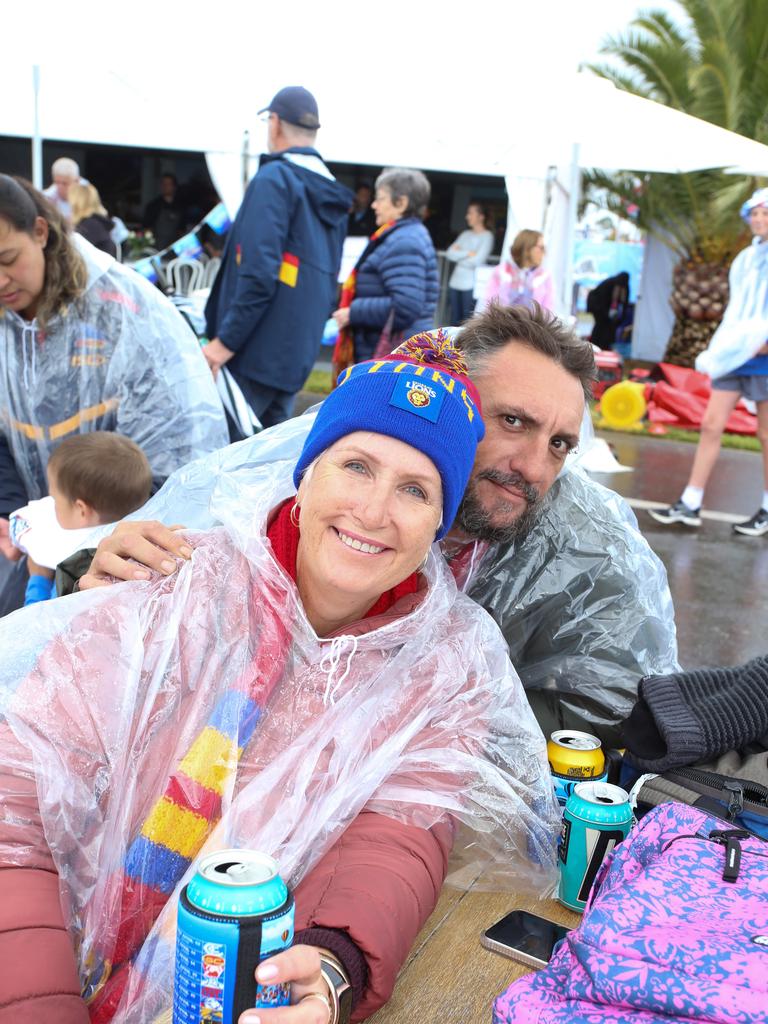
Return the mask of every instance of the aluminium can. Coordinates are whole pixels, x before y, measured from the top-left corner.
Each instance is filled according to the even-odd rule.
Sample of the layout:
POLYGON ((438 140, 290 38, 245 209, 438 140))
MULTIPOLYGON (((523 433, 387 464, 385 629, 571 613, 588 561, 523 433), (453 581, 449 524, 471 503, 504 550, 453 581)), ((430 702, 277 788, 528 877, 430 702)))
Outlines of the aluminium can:
POLYGON ((587 733, 573 730, 559 730, 552 734, 547 745, 547 755, 556 796, 561 807, 564 807, 576 783, 587 780, 607 781, 606 761, 598 738, 587 733))
POLYGON ((245 1009, 285 1006, 291 1001, 289 984, 258 985, 253 974, 259 962, 292 945, 294 929, 294 899, 279 874, 277 862, 267 855, 245 850, 224 850, 202 857, 193 878, 179 896, 173 1003, 173 1024, 234 1024, 245 1009))
POLYGON ((558 849, 559 869, 560 874, 558 894, 559 901, 571 909, 582 912, 598 872, 605 858, 615 846, 630 833, 633 817, 628 794, 619 787, 604 782, 583 782, 577 784, 565 807, 558 849))

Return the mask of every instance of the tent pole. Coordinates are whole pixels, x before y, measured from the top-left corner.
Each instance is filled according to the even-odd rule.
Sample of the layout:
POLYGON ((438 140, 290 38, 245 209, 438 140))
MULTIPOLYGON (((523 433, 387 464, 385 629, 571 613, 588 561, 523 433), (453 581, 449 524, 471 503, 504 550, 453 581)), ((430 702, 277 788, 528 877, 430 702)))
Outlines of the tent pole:
POLYGON ((563 307, 568 316, 573 313, 573 262, 575 242, 576 226, 578 218, 578 208, 581 190, 580 145, 577 141, 573 146, 569 180, 568 214, 566 236, 566 261, 563 278, 563 307))
POLYGON ((249 182, 250 158, 250 135, 249 130, 245 129, 243 139, 242 164, 242 195, 244 195, 249 182))
POLYGON ((42 142, 40 134, 39 117, 40 65, 34 65, 32 69, 33 83, 33 126, 32 149, 32 184, 39 190, 43 190, 42 142))

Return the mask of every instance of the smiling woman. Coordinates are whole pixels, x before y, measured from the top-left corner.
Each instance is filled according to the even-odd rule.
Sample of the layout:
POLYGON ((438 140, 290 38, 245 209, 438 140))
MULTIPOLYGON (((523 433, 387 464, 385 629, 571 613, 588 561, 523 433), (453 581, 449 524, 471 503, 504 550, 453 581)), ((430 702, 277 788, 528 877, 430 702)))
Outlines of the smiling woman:
POLYGON ((297 498, 303 518, 297 572, 299 590, 307 615, 323 631, 356 620, 380 595, 408 577, 427 556, 442 518, 442 485, 437 467, 427 456, 401 441, 381 434, 357 431, 336 442, 312 465, 312 474, 304 474, 297 498))
MULTIPOLYGON (((296 892, 296 945, 258 969, 261 980, 292 982, 293 1007, 278 1011, 282 1024, 349 1020, 349 1002, 333 1017, 324 1008, 351 985, 354 1021, 366 1018, 387 1000, 411 944, 438 899, 458 821, 474 828, 506 866, 544 888, 553 876, 557 816, 542 737, 493 619, 457 590, 449 569, 430 547, 452 522, 484 430, 479 401, 462 360, 443 337, 423 336, 389 359, 352 366, 320 408, 294 470, 294 495, 268 470, 255 485, 225 479, 212 503, 224 526, 188 539, 195 552, 176 574, 84 593, 54 613, 0 624, 0 689, 13 694, 0 735, 0 805, 9 797, 15 811, 0 824, 0 931, 26 928, 29 904, 37 906, 34 973, 6 961, 0 987, 0 1024, 12 1020, 3 1007, 40 1006, 40 1017, 81 1022, 152 1020, 169 1008, 174 915, 185 873, 200 853, 241 846, 274 855, 296 892), (74 948, 61 920, 61 905, 70 907, 74 948)), ((29 945, 15 944, 21 966, 29 945)), ((257 1011, 265 1024, 273 1011, 257 1011)))

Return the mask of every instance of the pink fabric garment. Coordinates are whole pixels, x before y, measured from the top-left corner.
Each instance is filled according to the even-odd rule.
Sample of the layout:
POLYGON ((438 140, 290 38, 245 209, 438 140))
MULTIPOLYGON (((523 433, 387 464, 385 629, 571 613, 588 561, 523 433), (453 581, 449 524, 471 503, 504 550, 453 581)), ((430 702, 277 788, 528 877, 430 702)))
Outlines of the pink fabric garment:
MULTIPOLYGON (((147 676, 156 672, 155 657, 163 627, 158 619, 177 587, 201 585, 205 591, 216 577, 224 590, 205 602, 206 621, 196 634, 185 624, 177 635, 180 648, 179 672, 218 677, 231 653, 231 638, 256 633, 263 613, 245 601, 226 604, 221 595, 247 594, 252 569, 240 553, 229 553, 219 530, 196 540, 196 558, 200 563, 192 581, 177 577, 107 592, 90 601, 74 622, 68 642, 58 636, 43 653, 33 673, 20 686, 26 695, 21 705, 64 758, 70 759, 71 777, 87 787, 92 773, 99 769, 97 738, 123 729, 121 714, 110 715, 109 681, 114 678, 117 643, 130 625, 131 605, 140 598, 148 622, 143 642, 143 662, 147 676), (89 649, 88 673, 61 671, 76 664, 81 644, 89 649), (83 716, 83 685, 91 696, 88 715, 83 716)), ((434 824, 435 812, 424 806, 424 828, 366 810, 351 821, 343 836, 298 887, 301 899, 296 927, 344 928, 369 960, 369 980, 359 1012, 370 1014, 387 999, 403 959, 437 898, 451 841, 449 824, 434 824), (372 883, 370 858, 378 867, 372 883)), ((46 914, 61 921, 55 864, 43 832, 36 781, 38 771, 24 742, 4 722, 0 727, 4 760, 0 767, 0 844, 7 862, 25 864, 15 872, 35 888, 41 880, 56 883, 45 888, 46 914)), ((75 956, 71 937, 61 928, 52 943, 47 933, 35 936, 34 971, 23 973, 17 955, 31 959, 23 943, 12 941, 0 979, 0 1024, 17 1019, 15 1003, 23 1000, 26 1020, 81 1021, 84 1008, 76 990, 62 988, 55 979, 75 974, 75 956), (19 993, 18 983, 30 986, 19 993)), ((295 690, 287 690, 272 704, 258 744, 244 754, 234 792, 236 796, 296 732, 305 730, 307 718, 296 714, 295 690), (295 718, 292 731, 285 731, 289 718, 295 718)), ((130 811, 133 835, 156 786, 136 806, 125 801, 138 780, 143 787, 162 783, 167 772, 155 763, 163 751, 173 766, 178 758, 172 754, 176 725, 189 717, 173 715, 131 784, 120 787, 119 812, 130 811)), ((392 608, 342 631, 361 639, 413 612, 427 596, 423 578, 419 592, 401 597, 392 608)), ((443 740, 441 721, 433 717, 418 734, 413 763, 390 784, 406 787, 425 782, 416 762, 441 748, 443 740)), ((10 930, 23 933, 26 897, 14 884, 1 885, 11 872, 0 870, 0 898, 10 930)), ((326 679, 302 676, 306 716, 323 714, 326 679)), ((285 788, 278 784, 254 809, 260 818, 279 818, 285 788)), ((462 706, 472 722, 482 721, 486 709, 469 692, 462 706)), ((432 677, 429 664, 412 684, 414 702, 432 677)), ((73 831, 73 856, 78 856, 87 821, 73 831)), ((356 657, 381 664, 380 649, 359 651, 356 657)), ((462 791, 465 783, 460 776, 441 782, 462 791)), ((98 921, 104 931, 114 927, 114 913, 98 921)), ((153 714, 161 719, 169 714, 161 699, 153 714)), ((94 861, 96 885, 101 886, 102 873, 94 861)), ((387 735, 395 719, 379 723, 387 735)), ((101 797, 104 814, 109 802, 108 792, 101 797)), ((460 738, 464 760, 468 735, 460 738)), ((323 758, 334 754, 330 745, 323 758)), ((196 698, 187 692, 185 703, 196 698)), ((456 725, 447 726, 455 737, 456 725)))
POLYGON ((503 305, 530 305, 533 300, 550 312, 554 312, 555 301, 554 284, 550 271, 544 267, 521 269, 511 260, 504 260, 493 269, 487 284, 483 302, 484 307, 494 300, 503 305))
POLYGON ((404 962, 418 932, 435 906, 447 871, 448 857, 453 841, 453 830, 449 821, 426 829, 410 826, 378 814, 363 812, 296 890, 296 931, 313 926, 337 929, 348 934, 365 956, 368 967, 368 977, 362 1000, 353 1010, 352 1022, 365 1020, 391 997, 399 968, 404 962))
POLYGON ((599 871, 581 925, 561 943, 547 968, 513 983, 495 1002, 493 1024, 685 1024, 765 1024, 768 1011, 768 842, 755 837, 741 838, 741 867, 736 881, 723 881, 726 846, 709 838, 711 832, 733 827, 697 809, 668 802, 653 809, 626 840, 617 846, 599 871))
POLYGON ((80 996, 80 987, 71 940, 65 926, 60 902, 58 877, 55 872, 30 868, 0 868, 0 1024, 23 1021, 28 1024, 88 1024, 88 1012, 80 996))
MULTIPOLYGON (((431 829, 419 828, 366 811, 351 823, 347 831, 297 889, 296 930, 318 927, 346 930, 369 959, 369 975, 360 1006, 365 1017, 376 1010, 389 998, 400 967, 421 926, 434 908, 447 868, 454 831, 448 821, 431 829), (377 874, 373 880, 370 870, 371 857, 377 862, 377 874)), ((0 951, 4 951, 0 973, 0 1024, 18 1020, 20 1012, 30 1024, 41 1024, 54 1019, 65 1024, 85 1024, 89 1014, 82 1000, 73 945, 63 922, 57 870, 42 831, 34 774, 6 773, 0 763, 0 841, 24 850, 25 868, 0 868, 0 951), (3 811, 16 822, 26 822, 24 829, 2 827, 3 811)), ((412 612, 425 596, 425 580, 414 575, 379 601, 363 619, 339 632, 361 637, 412 612)), ((270 750, 277 749, 286 738, 278 723, 286 719, 276 714, 262 730, 258 748, 247 751, 242 760, 243 777, 250 778, 263 766, 270 750)), ((24 747, 6 723, 0 723, 0 738, 7 763, 22 763, 27 757, 24 747)), ((66 656, 59 644, 47 654, 53 659, 66 656)), ((176 580, 169 578, 164 585, 171 590, 176 580)), ((269 539, 276 541, 273 521, 269 539)), ((64 713, 64 705, 56 709, 57 718, 64 713)), ((357 1008, 355 1019, 362 1019, 357 1008)))

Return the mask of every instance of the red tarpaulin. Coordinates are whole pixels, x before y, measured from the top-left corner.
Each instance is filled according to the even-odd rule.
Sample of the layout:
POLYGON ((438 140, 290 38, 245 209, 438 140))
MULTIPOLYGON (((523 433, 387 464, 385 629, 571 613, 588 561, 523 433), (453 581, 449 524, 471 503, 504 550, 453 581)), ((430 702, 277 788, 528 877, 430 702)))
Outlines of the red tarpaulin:
MULTIPOLYGON (((660 362, 653 376, 660 375, 660 379, 645 390, 648 403, 648 418, 650 422, 688 429, 699 430, 711 391, 711 385, 709 377, 694 370, 660 362)), ((726 432, 747 435, 756 435, 757 417, 748 411, 742 400, 732 413, 726 426, 726 432)))

